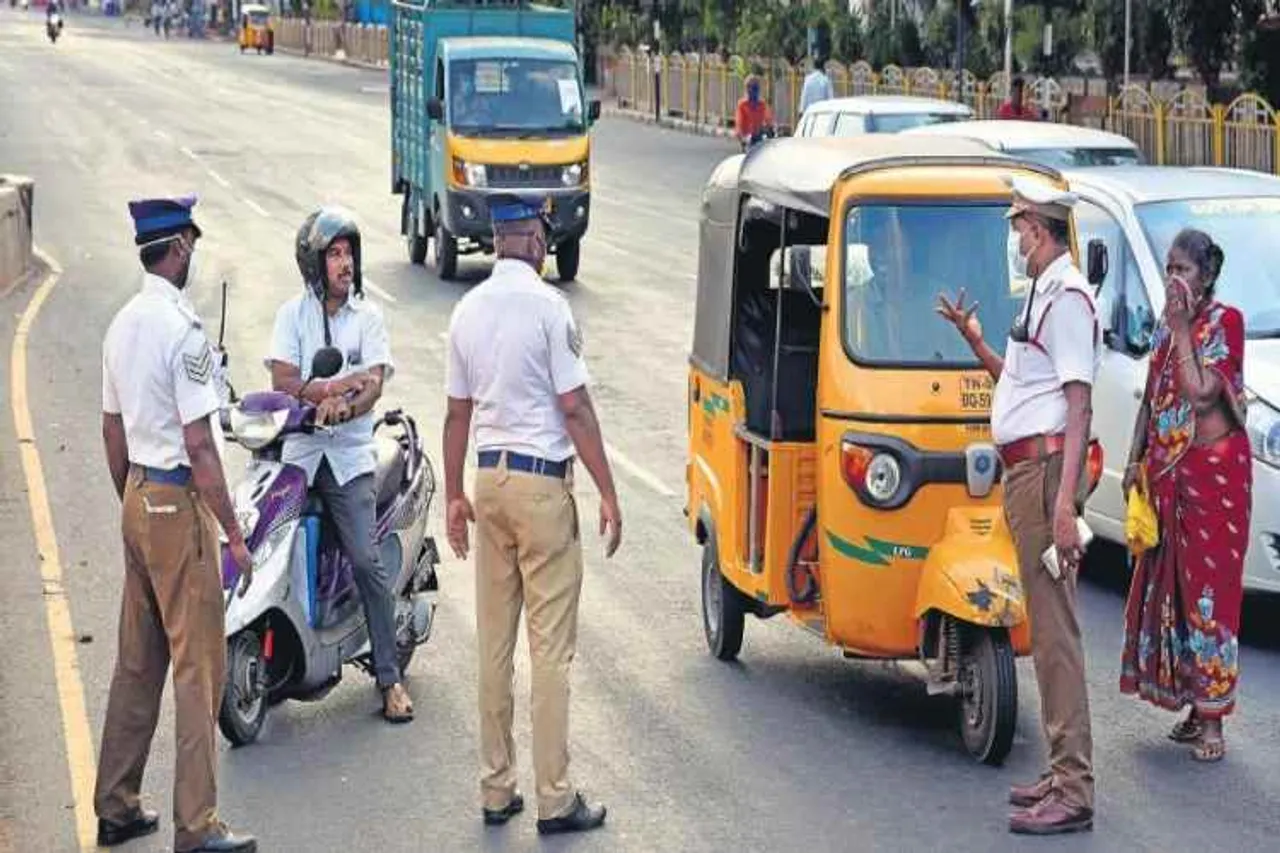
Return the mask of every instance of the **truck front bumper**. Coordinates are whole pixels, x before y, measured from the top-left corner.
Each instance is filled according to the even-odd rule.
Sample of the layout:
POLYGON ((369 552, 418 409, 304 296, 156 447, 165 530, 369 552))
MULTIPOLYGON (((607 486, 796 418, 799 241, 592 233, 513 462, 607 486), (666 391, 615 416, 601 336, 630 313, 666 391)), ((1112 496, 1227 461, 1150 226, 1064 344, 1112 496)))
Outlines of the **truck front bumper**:
POLYGON ((548 244, 552 247, 571 239, 581 238, 587 229, 590 210, 590 190, 583 188, 539 190, 451 188, 447 190, 442 213, 445 226, 453 236, 477 242, 486 248, 492 248, 493 234, 489 210, 489 198, 495 195, 516 196, 533 205, 540 205, 547 197, 551 199, 551 232, 548 237, 548 244))

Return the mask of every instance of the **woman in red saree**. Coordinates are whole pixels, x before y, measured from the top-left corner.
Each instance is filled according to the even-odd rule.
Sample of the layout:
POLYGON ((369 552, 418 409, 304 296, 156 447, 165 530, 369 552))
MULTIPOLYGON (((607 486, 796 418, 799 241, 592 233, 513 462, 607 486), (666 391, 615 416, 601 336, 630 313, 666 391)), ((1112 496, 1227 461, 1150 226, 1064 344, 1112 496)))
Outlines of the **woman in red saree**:
POLYGON ((1201 761, 1219 761, 1225 750, 1221 720, 1233 711, 1238 673, 1238 642, 1244 557, 1248 544, 1251 505, 1252 455, 1246 432, 1243 376, 1244 324, 1240 311, 1213 300, 1214 287, 1224 259, 1222 251, 1206 234, 1188 229, 1178 234, 1167 257, 1166 310, 1155 337, 1144 401, 1138 416, 1124 492, 1145 472, 1152 504, 1159 522, 1159 544, 1138 559, 1127 599, 1120 689, 1168 710, 1192 709, 1170 734, 1173 740, 1194 745, 1193 757, 1201 761))

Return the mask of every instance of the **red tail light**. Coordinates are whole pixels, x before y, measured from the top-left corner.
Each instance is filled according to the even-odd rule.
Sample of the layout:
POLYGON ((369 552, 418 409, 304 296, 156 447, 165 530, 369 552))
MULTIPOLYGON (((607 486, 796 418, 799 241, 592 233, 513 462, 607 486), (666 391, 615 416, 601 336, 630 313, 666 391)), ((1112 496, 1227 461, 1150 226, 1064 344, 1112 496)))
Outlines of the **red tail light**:
POLYGON ((1088 490, 1091 495, 1098 486, 1103 470, 1104 457, 1102 448, 1098 440, 1091 440, 1088 446, 1086 456, 1086 470, 1088 481, 1088 490))
POLYGON ((274 645, 274 629, 269 628, 265 634, 262 651, 262 656, 265 661, 271 661, 273 657, 274 645))

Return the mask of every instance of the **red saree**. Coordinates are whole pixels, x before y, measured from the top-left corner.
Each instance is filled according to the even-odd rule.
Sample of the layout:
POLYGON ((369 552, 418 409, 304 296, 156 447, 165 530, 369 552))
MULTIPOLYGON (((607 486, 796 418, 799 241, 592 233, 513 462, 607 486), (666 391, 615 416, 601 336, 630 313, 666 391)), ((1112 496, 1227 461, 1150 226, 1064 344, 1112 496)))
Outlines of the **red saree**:
POLYGON ((1152 503, 1160 524, 1160 543, 1137 561, 1127 600, 1120 689, 1164 708, 1177 711, 1191 703, 1201 718, 1217 718, 1233 712, 1238 674, 1238 633, 1242 595, 1242 579, 1250 522, 1253 455, 1244 429, 1243 318, 1238 310, 1214 302, 1204 307, 1191 324, 1195 351, 1204 369, 1218 373, 1238 428, 1211 444, 1196 444, 1196 415, 1176 380, 1177 359, 1169 329, 1163 323, 1157 330, 1145 393, 1150 408, 1145 465, 1152 503))

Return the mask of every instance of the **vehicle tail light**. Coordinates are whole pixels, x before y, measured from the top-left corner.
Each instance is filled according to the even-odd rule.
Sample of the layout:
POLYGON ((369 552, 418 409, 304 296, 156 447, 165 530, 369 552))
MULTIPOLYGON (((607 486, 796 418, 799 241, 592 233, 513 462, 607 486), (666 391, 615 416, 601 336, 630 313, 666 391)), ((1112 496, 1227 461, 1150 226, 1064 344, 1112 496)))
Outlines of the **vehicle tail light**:
POLYGON ((1101 444, 1096 440, 1090 440, 1086 454, 1086 470, 1088 481, 1088 491, 1091 495, 1099 484, 1103 470, 1104 456, 1101 444))
POLYGON ((262 650, 262 656, 265 661, 271 661, 273 657, 274 645, 274 629, 269 628, 265 633, 262 650))

